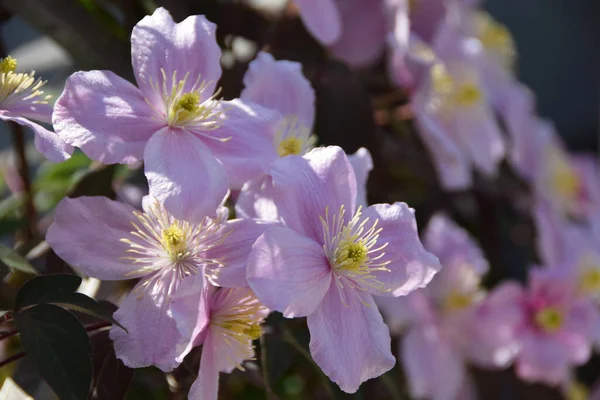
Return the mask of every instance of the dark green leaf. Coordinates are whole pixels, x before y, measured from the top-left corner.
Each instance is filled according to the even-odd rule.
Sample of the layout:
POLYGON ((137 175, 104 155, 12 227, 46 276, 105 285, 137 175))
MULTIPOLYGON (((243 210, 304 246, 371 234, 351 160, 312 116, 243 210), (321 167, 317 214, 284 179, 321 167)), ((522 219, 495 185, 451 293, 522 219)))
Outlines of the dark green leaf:
POLYGON ((44 275, 35 277, 26 282, 21 288, 17 294, 15 304, 15 309, 46 302, 46 298, 57 293, 72 293, 77 290, 82 280, 80 276, 68 274, 56 274, 52 275, 44 275))
POLYGON ((3 245, 0 245, 0 261, 4 264, 13 269, 15 269, 25 273, 37 275, 37 271, 31 265, 28 261, 15 251, 12 249, 3 245))
POLYGON ((90 341, 84 328, 74 315, 58 306, 47 304, 42 304, 14 314, 15 322, 20 335, 23 346, 28 356, 37 366, 41 375, 61 400, 78 400, 87 399, 92 378, 91 346, 90 341))
POLYGON ((103 400, 119 400, 124 398, 129 388, 133 375, 133 370, 125 366, 116 356, 114 349, 113 343, 110 339, 108 329, 92 334, 91 341, 93 348, 92 360, 93 364, 93 376, 92 391, 94 399, 103 400))
POLYGON ((81 293, 75 292, 81 283, 81 279, 78 275, 64 274, 56 274, 54 275, 44 275, 33 278, 27 282, 23 286, 17 294, 16 302, 15 306, 17 309, 33 305, 46 303, 53 304, 80 312, 92 315, 110 322, 124 329, 126 329, 112 317, 112 313, 108 311, 93 299, 81 293))
POLYGON ((117 165, 107 165, 109 166, 104 166, 92 171, 87 174, 77 183, 75 187, 69 195, 69 197, 74 198, 82 196, 105 196, 115 200, 116 194, 113 188, 113 179, 117 170, 117 165))

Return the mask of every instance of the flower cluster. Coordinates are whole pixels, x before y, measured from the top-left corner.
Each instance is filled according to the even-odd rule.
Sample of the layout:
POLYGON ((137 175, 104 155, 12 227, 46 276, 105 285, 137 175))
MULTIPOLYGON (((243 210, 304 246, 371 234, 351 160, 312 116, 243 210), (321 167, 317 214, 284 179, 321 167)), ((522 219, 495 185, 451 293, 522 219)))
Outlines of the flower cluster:
POLYGON ((199 373, 189 392, 190 399, 218 399, 219 372, 229 373, 255 358, 254 341, 263 335, 264 320, 274 310, 287 318, 305 318, 310 334, 309 352, 317 366, 346 393, 355 393, 362 383, 392 370, 399 354, 412 395, 437 400, 472 398, 475 389, 467 366, 498 370, 514 365, 519 379, 561 387, 566 393, 581 390, 574 378, 574 368, 587 362, 600 335, 600 166, 595 158, 569 155, 551 124, 537 116, 532 93, 515 79, 512 69, 516 54, 509 31, 467 0, 293 0, 308 31, 336 57, 357 68, 369 66, 386 54, 390 81, 408 93, 417 131, 431 156, 442 189, 459 192, 473 187, 477 174, 492 180, 504 159, 531 188, 530 211, 534 216, 540 265, 531 267, 526 285, 508 280, 489 288, 482 284, 490 265, 474 238, 443 212, 430 218, 420 242, 414 210, 404 203, 368 205, 366 183, 374 162, 366 148, 348 156, 340 146, 318 147, 314 133, 316 93, 297 62, 278 60, 263 50, 249 63, 239 100, 220 97, 221 51, 216 38, 216 25, 200 14, 176 23, 163 7, 136 23, 131 35, 131 54, 135 85, 109 71, 77 72, 70 76, 52 110, 34 73, 17 73, 17 61, 10 57, 0 60, 0 117, 34 129, 36 148, 52 162, 67 160, 75 147, 100 164, 129 164, 142 162, 149 189, 140 209, 105 197, 63 198, 45 238, 56 254, 83 274, 103 280, 137 280, 113 316, 126 330, 113 326, 110 332, 117 357, 130 368, 154 366, 166 372, 174 370, 195 347, 202 346, 199 373), (29 121, 52 122, 55 133, 29 121), (399 349, 392 349, 391 337, 397 334, 399 349))

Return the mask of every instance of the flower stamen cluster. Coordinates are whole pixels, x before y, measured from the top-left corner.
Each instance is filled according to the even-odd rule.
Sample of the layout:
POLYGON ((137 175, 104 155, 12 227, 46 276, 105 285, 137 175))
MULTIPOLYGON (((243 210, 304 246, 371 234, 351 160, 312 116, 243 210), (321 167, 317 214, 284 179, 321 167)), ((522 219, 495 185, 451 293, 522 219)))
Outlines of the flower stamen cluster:
POLYGON ((275 137, 274 144, 278 154, 281 158, 290 155, 300 155, 304 154, 314 147, 316 143, 316 136, 310 134, 310 129, 306 127, 298 121, 298 117, 291 115, 283 118, 278 127, 275 137))
POLYGON ((27 73, 16 73, 17 61, 13 58, 9 56, 0 60, 0 102, 5 103, 6 101, 15 102, 19 102, 26 101, 33 104, 46 104, 51 96, 46 96, 42 97, 44 92, 40 90, 47 82, 34 78, 35 72, 27 73))

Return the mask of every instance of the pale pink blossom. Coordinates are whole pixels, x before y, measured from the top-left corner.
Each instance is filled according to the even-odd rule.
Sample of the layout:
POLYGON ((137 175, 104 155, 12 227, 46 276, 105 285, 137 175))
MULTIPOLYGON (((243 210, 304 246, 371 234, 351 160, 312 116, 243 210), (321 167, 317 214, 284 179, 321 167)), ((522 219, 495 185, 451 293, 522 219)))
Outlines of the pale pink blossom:
POLYGON ((356 208, 356 179, 345 154, 339 147, 331 146, 312 150, 304 156, 289 156, 276 161, 271 170, 274 202, 280 217, 287 227, 267 229, 257 240, 248 259, 247 279, 260 301, 268 308, 280 311, 288 318, 307 316, 307 323, 311 334, 310 351, 315 361, 328 377, 346 392, 354 393, 365 380, 379 376, 393 367, 395 360, 391 353, 389 332, 371 296, 401 296, 427 284, 440 267, 437 258, 424 250, 419 240, 413 210, 403 203, 374 205, 364 210, 356 208))
POLYGON ((176 219, 166 211, 162 205, 148 196, 143 203, 144 211, 137 211, 129 205, 110 200, 104 197, 81 197, 73 199, 66 198, 58 205, 54 219, 46 238, 49 244, 60 257, 87 275, 104 280, 120 280, 141 278, 132 291, 122 302, 114 316, 128 331, 113 326, 110 333, 118 357, 128 366, 134 368, 154 365, 167 372, 179 364, 176 360, 186 339, 179 332, 170 309, 171 298, 176 294, 180 285, 186 278, 197 275, 209 275, 211 280, 223 286, 246 286, 245 274, 246 260, 252 245, 267 225, 253 220, 227 220, 227 208, 220 209, 218 218, 205 217, 199 224, 176 219))
POLYGON ((132 62, 138 88, 110 71, 77 72, 67 80, 64 91, 55 105, 53 121, 57 133, 69 144, 79 147, 91 158, 106 163, 132 163, 143 159, 151 195, 160 201, 177 218, 199 221, 209 212, 214 212, 229 189, 239 189, 246 181, 264 173, 269 166, 266 155, 273 151, 270 140, 277 115, 259 106, 236 100, 226 101, 219 98, 219 91, 215 89, 221 74, 220 60, 221 52, 215 37, 216 26, 203 16, 190 16, 180 23, 175 23, 166 9, 158 8, 152 16, 145 17, 134 27, 131 38, 132 62))
POLYGON ((60 162, 69 158, 73 150, 71 146, 65 143, 53 132, 30 120, 31 119, 42 122, 51 123, 52 106, 48 104, 49 96, 45 96, 42 88, 46 82, 36 78, 33 71, 29 73, 16 73, 17 61, 9 56, 0 60, 0 120, 13 122, 31 128, 35 135, 34 142, 35 148, 51 162, 60 162))

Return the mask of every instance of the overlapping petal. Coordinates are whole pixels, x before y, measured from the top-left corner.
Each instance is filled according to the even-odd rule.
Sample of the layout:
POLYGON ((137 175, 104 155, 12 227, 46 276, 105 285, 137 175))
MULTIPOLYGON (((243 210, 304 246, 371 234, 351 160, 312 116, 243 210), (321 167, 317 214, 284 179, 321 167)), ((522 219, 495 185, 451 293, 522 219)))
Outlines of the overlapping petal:
POLYGON ((335 0, 293 0, 299 9, 301 17, 308 30, 317 40, 326 45, 330 45, 337 41, 341 34, 342 30, 341 22, 339 12, 335 0))

